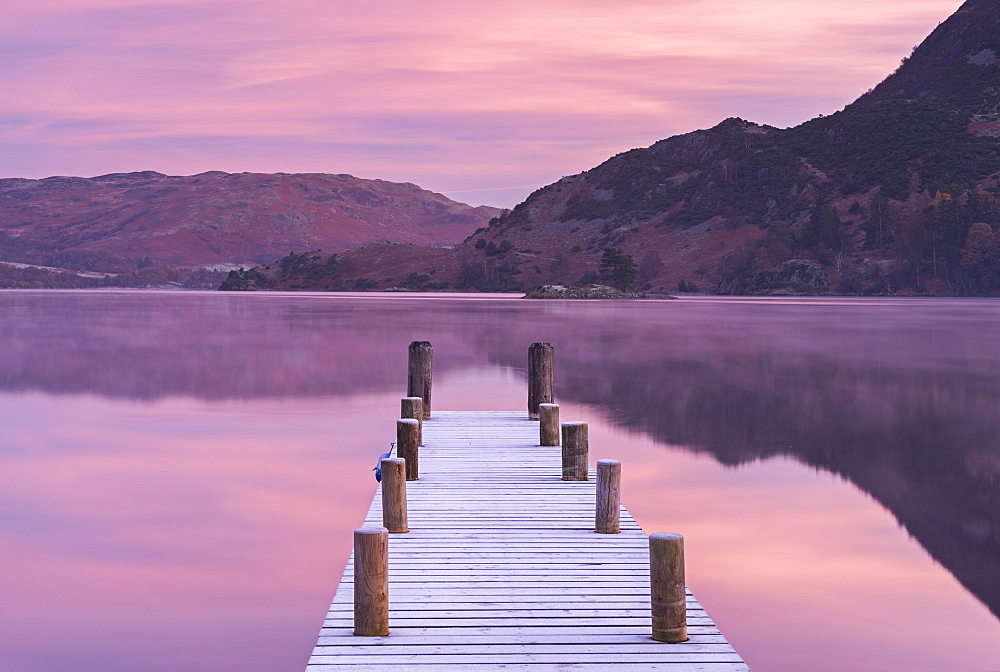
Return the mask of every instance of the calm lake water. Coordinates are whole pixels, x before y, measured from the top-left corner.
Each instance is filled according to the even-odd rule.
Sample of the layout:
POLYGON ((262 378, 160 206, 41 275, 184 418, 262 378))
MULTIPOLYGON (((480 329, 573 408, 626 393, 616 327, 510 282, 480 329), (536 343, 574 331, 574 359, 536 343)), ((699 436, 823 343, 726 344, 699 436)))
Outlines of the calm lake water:
POLYGON ((0 669, 4 672, 301 671, 375 489, 370 468, 393 439, 410 340, 431 340, 435 348, 435 409, 524 409, 526 350, 532 341, 551 341, 556 349, 556 394, 565 419, 591 422, 591 457, 623 460, 623 499, 647 532, 674 531, 686 534, 689 585, 755 671, 1000 672, 1000 301, 984 299, 689 299, 667 302, 536 302, 504 296, 457 296, 0 291, 0 549, 4 566, 0 576, 0 669))

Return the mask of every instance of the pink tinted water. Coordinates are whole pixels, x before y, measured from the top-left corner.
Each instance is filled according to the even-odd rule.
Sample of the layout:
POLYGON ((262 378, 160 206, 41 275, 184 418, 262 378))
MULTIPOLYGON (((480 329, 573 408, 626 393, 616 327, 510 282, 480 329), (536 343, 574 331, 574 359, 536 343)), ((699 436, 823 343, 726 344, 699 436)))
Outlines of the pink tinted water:
POLYGON ((976 543, 961 549, 973 567, 947 553, 956 544, 921 527, 938 513, 913 510, 906 492, 947 490, 951 462, 941 465, 942 480, 898 468, 890 459, 907 445, 858 463, 850 456, 766 444, 834 432, 847 412, 871 435, 882 417, 890 430, 910 403, 935 423, 969 408, 957 421, 978 429, 975 436, 928 426, 925 432, 959 437, 961 465, 971 476, 968 497, 989 497, 1000 463, 985 417, 998 392, 989 381, 1000 368, 989 345, 997 334, 996 302, 900 305, 892 302, 771 303, 714 301, 662 304, 544 304, 492 299, 108 293, 0 293, 6 351, 0 357, 0 551, 5 560, 0 579, 0 670, 14 672, 237 669, 258 672, 302 669, 349 551, 350 531, 360 523, 375 488, 369 469, 389 443, 405 382, 405 347, 410 340, 429 338, 436 348, 436 409, 519 409, 524 405, 523 352, 533 339, 557 344, 557 383, 565 418, 591 421, 592 458, 623 459, 625 501, 647 531, 678 531, 687 535, 689 584, 755 670, 1000 670, 1000 624, 984 603, 996 603, 989 561, 974 558, 999 530, 987 513, 955 509, 968 520, 945 520, 976 543), (781 390, 791 390, 799 417, 757 418, 755 401, 732 395, 743 386, 784 414, 781 390), (620 401, 645 397, 657 400, 650 409, 620 401), (913 539, 896 521, 904 520, 923 540, 913 539), (925 546, 940 554, 950 570, 932 558, 925 546), (838 475, 802 462, 827 463, 838 475), (958 583, 956 570, 979 595, 958 583))

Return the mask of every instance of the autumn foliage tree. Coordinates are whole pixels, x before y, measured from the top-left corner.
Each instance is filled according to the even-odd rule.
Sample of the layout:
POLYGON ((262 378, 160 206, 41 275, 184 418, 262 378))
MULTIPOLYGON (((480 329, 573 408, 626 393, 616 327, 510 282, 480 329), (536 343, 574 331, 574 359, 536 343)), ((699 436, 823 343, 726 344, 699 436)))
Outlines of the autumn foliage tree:
POLYGON ((972 289, 977 291, 988 290, 996 287, 1000 270, 1000 242, 989 224, 982 222, 976 222, 970 226, 965 243, 961 251, 961 267, 967 275, 972 289))

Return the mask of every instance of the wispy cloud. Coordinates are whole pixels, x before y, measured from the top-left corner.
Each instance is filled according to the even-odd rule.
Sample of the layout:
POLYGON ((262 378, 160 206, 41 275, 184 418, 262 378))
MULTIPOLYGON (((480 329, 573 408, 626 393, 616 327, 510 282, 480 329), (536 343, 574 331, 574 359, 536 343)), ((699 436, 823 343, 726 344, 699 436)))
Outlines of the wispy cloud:
POLYGON ((415 182, 429 188, 497 196, 499 205, 511 205, 528 192, 488 185, 544 183, 590 167, 612 154, 736 115, 784 127, 839 108, 879 81, 937 24, 957 8, 957 0, 895 0, 879 3, 846 0, 835 5, 785 0, 680 0, 669 3, 650 0, 524 0, 351 3, 340 0, 247 1, 38 0, 7 11, 0 33, 0 144, 0 175, 92 174, 141 168, 184 174, 214 169, 347 172, 415 182))

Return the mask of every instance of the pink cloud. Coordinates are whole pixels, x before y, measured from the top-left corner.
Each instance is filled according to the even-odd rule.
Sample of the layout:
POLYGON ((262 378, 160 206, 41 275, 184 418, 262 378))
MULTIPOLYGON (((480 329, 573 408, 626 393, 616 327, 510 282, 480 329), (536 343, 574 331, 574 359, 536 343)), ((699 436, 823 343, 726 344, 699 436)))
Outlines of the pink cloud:
POLYGON ((334 3, 305 0, 288 3, 39 0, 5 15, 0 80, 6 94, 0 106, 0 140, 6 143, 0 175, 40 176, 57 173, 87 174, 138 169, 189 174, 205 170, 326 171, 412 181, 428 188, 466 193, 483 188, 482 199, 511 205, 529 192, 514 185, 545 183, 590 167, 617 152, 738 116, 785 127, 839 108, 879 81, 939 22, 957 8, 956 0, 874 3, 851 0, 834 5, 768 0, 750 3, 719 0, 595 2, 502 0, 491 3, 334 3))

